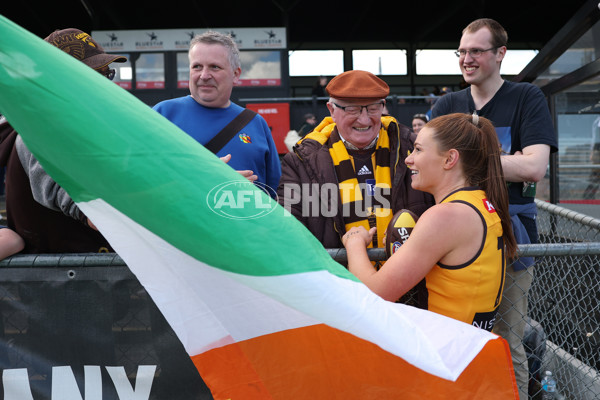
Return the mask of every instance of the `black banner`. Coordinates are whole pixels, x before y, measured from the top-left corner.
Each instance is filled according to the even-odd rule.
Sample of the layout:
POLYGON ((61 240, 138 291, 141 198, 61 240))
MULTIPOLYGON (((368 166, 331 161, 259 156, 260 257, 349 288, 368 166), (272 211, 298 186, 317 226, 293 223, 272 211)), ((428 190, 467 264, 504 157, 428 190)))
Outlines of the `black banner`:
POLYGON ((148 294, 120 258, 113 254, 100 255, 26 255, 13 257, 0 262, 0 304, 2 315, 0 334, 0 366, 2 370, 2 387, 0 400, 55 400, 59 399, 88 400, 178 400, 213 399, 210 393, 178 339, 148 294))

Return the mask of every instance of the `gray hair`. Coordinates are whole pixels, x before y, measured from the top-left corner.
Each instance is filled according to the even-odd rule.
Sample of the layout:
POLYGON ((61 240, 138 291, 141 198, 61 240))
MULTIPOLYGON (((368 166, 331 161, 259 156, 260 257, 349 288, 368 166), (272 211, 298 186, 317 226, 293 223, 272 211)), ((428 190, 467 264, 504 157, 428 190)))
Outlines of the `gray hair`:
POLYGON ((190 42, 189 52, 197 43, 212 44, 217 44, 227 48, 229 55, 229 62, 233 70, 241 67, 240 55, 236 44, 230 34, 225 34, 214 31, 207 31, 203 33, 196 35, 190 42))

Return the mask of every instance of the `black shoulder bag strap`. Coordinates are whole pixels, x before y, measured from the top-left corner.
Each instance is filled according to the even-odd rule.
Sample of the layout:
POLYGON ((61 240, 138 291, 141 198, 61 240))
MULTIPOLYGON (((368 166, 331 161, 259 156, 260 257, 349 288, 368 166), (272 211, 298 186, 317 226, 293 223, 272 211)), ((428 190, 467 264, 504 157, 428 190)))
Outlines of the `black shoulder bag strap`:
POLYGON ((230 141, 233 136, 237 133, 253 119, 256 114, 256 112, 246 108, 239 114, 214 137, 207 143, 204 147, 215 154, 222 149, 222 147, 230 141))

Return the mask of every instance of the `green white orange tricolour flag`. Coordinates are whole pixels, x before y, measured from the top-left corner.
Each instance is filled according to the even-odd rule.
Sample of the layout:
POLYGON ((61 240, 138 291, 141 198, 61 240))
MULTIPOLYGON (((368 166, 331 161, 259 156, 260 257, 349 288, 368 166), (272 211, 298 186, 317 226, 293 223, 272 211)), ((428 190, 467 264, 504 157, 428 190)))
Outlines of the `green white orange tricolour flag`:
POLYGON ((102 232, 147 290, 178 336, 216 399, 379 399, 466 398, 499 399, 516 398, 515 381, 507 343, 493 334, 430 312, 381 300, 337 263, 297 220, 211 153, 135 97, 80 62, 0 16, 0 112, 5 115, 49 173, 66 190, 102 232))

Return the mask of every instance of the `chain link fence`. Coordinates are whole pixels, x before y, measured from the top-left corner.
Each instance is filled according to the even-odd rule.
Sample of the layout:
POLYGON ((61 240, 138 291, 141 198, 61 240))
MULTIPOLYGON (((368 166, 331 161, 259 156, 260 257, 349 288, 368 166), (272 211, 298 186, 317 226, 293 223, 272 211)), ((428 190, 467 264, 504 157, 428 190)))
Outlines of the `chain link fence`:
MULTIPOLYGON (((600 367, 600 220, 537 200, 540 244, 519 246, 519 255, 536 257, 536 265, 531 270, 534 276, 529 295, 529 322, 523 339, 528 356, 529 368, 532 377, 530 381, 530 399, 541 399, 540 380, 545 370, 551 370, 557 381, 558 399, 600 399, 600 380, 597 372, 600 367)), ((103 306, 111 309, 109 322, 114 352, 114 365, 122 365, 134 383, 137 365, 157 364, 155 389, 161 389, 160 380, 170 381, 174 378, 166 374, 169 369, 186 370, 187 380, 177 380, 177 387, 186 387, 196 373, 192 365, 169 365, 169 357, 178 352, 189 362, 171 329, 160 318, 160 314, 146 292, 117 255, 112 254, 98 255, 23 255, 11 257, 0 262, 0 307, 3 317, 2 322, 3 344, 0 349, 0 362, 7 368, 29 368, 31 382, 41 383, 48 379, 44 371, 35 370, 35 355, 27 350, 28 337, 32 334, 30 319, 22 305, 26 298, 37 293, 30 290, 31 285, 83 282, 93 282, 92 288, 104 285, 104 291, 112 292, 112 296, 102 298, 103 306), (162 338, 158 343, 156 333, 160 330, 162 338)), ((153 389, 152 399, 212 399, 210 392, 197 381, 194 389, 178 397, 161 394, 153 389)), ((345 249, 328 249, 329 255, 343 264, 346 259, 345 249)), ((369 256, 374 261, 385 261, 384 249, 369 249, 369 256)), ((411 303, 410 293, 402 302, 411 303)), ((163 385, 164 391, 168 393, 170 386, 163 385)))
POLYGON ((533 282, 529 297, 529 315, 531 323, 527 332, 532 336, 526 338, 526 349, 530 355, 530 372, 535 372, 530 386, 530 394, 533 399, 541 398, 539 380, 547 369, 552 371, 557 383, 558 398, 573 399, 600 399, 600 380, 598 374, 600 366, 600 220, 548 203, 536 200, 538 208, 538 229, 540 236, 540 245, 520 246, 524 251, 536 257, 533 282))

